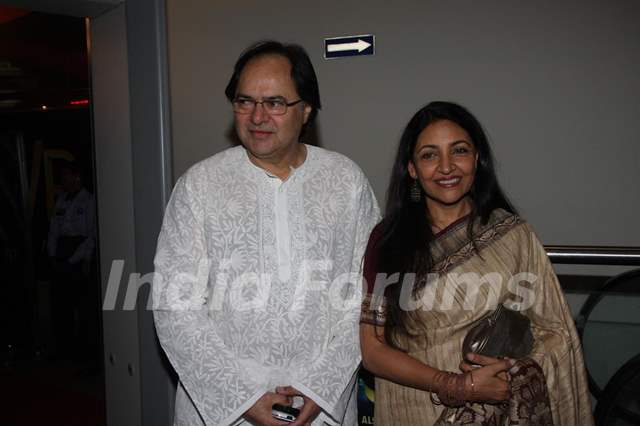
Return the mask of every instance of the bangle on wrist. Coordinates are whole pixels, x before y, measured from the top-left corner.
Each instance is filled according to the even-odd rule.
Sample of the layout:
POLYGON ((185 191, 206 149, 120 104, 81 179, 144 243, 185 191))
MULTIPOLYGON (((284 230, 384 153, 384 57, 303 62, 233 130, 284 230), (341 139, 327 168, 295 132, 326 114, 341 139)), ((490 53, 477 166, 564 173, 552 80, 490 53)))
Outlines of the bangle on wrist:
POLYGON ((433 393, 437 394, 437 398, 432 394, 432 402, 437 405, 441 403, 450 406, 460 406, 464 404, 466 391, 466 378, 467 374, 457 374, 449 372, 439 372, 434 378, 434 385, 433 393))

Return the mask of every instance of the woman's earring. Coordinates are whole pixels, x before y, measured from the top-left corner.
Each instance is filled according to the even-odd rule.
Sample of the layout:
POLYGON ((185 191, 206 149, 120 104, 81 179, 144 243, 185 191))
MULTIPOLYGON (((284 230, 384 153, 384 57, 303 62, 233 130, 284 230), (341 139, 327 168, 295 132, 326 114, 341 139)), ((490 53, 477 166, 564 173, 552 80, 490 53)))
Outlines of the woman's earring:
POLYGON ((411 201, 416 202, 416 203, 421 201, 422 196, 422 192, 420 186, 417 179, 415 179, 411 185, 410 190, 410 197, 411 201))

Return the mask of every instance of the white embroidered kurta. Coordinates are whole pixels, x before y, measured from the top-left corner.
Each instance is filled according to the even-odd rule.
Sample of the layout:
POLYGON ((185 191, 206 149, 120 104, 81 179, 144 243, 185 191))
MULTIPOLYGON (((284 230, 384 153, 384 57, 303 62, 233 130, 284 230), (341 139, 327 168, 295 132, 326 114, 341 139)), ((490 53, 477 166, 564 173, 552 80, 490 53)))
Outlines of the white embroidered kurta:
POLYGON ((308 145, 306 161, 284 181, 251 164, 243 147, 239 146, 227 150, 195 165, 178 180, 166 211, 155 260, 156 274, 153 287, 154 315, 159 339, 180 379, 176 398, 175 425, 224 425, 245 423, 241 416, 265 393, 281 385, 291 385, 319 404, 323 411, 314 423, 356 425, 355 373, 360 360, 358 326, 361 289, 360 273, 363 254, 370 231, 380 218, 374 194, 364 174, 354 163, 342 155, 308 145))

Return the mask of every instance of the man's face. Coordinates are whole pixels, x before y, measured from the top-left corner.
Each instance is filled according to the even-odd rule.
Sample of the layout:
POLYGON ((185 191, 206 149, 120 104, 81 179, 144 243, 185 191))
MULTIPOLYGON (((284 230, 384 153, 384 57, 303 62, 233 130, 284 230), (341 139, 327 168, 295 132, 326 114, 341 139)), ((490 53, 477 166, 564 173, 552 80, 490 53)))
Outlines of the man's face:
MULTIPOLYGON (((297 149, 298 141, 302 126, 307 121, 312 108, 303 102, 289 107, 284 115, 269 115, 261 104, 256 104, 255 108, 251 113, 245 114, 235 113, 235 127, 239 138, 251 157, 261 160, 277 160, 284 157, 297 149)), ((254 58, 246 64, 240 75, 237 88, 236 96, 248 97, 258 100, 275 97, 282 97, 289 103, 300 99, 290 75, 291 67, 289 60, 279 55, 266 55, 254 58)))
POLYGON ((61 178, 62 190, 65 192, 73 192, 78 189, 80 178, 78 174, 67 168, 63 168, 61 171, 61 178))

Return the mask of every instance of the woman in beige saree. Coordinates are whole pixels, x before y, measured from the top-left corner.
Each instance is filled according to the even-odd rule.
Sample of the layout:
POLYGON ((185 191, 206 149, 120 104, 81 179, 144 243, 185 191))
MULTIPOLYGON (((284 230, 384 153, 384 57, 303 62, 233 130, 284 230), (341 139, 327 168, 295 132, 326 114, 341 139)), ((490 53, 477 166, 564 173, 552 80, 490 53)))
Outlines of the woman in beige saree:
POLYGON ((400 142, 389 188, 385 218, 372 232, 364 264, 368 291, 362 306, 361 339, 364 366, 376 376, 375 424, 379 426, 394 425, 593 425, 588 389, 580 345, 568 307, 544 249, 528 223, 518 216, 502 192, 496 180, 490 147, 479 123, 466 109, 448 102, 433 102, 417 112, 407 126, 400 142), (462 340, 473 325, 499 305, 522 312, 530 319, 535 344, 529 357, 519 360, 500 359, 470 355, 463 361, 462 340))

